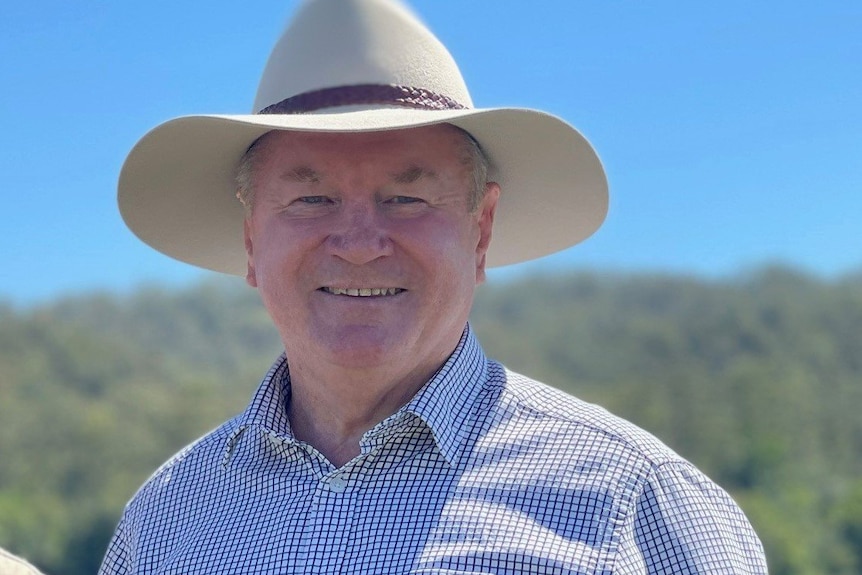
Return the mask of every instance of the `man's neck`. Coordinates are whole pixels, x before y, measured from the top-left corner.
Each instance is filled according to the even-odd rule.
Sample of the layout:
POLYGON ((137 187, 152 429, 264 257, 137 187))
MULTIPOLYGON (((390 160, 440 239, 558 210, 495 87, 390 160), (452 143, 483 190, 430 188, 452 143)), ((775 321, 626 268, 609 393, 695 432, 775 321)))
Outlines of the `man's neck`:
POLYGON ((360 453, 360 440, 365 433, 409 402, 440 366, 418 371, 399 379, 380 379, 380 373, 342 373, 337 377, 311 372, 303 367, 290 364, 291 395, 288 413, 293 434, 297 439, 313 446, 336 467, 341 467, 360 453))

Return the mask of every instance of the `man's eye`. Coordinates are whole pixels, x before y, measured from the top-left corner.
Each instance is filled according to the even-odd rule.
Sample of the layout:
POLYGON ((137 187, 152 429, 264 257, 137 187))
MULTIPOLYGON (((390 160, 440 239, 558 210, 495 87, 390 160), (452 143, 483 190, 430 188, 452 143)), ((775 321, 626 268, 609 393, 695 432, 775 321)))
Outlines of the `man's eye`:
POLYGON ((401 204, 409 204, 423 202, 420 198, 405 196, 393 196, 389 201, 390 203, 401 204))
POLYGON ((325 196, 306 196, 300 197, 297 201, 301 203, 308 204, 323 204, 328 203, 332 200, 325 196))

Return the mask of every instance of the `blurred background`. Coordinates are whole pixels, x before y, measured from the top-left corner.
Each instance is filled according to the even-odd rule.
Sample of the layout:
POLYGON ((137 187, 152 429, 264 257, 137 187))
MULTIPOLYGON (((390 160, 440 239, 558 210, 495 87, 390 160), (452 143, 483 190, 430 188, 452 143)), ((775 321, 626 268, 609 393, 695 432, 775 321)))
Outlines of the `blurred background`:
MULTIPOLYGON (((563 116, 589 138, 604 161, 611 185, 611 209, 605 226, 586 243, 536 262, 494 270, 478 297, 472 321, 488 353, 512 368, 604 406, 648 429, 707 472, 737 499, 764 540, 772 574, 862 574, 862 287, 862 106, 862 4, 839 1, 684 3, 414 0, 411 4, 458 60, 478 107, 525 106, 563 116)), ((243 408, 280 346, 254 291, 237 279, 218 276, 170 260, 142 244, 124 227, 115 205, 115 182, 126 153, 146 130, 181 114, 249 112, 266 57, 297 2, 260 0, 239 13, 235 4, 219 1, 125 3, 34 1, 0 6, 0 167, 4 176, 0 283, 0 546, 24 556, 50 574, 94 573, 123 505, 152 471, 173 452, 243 408)))

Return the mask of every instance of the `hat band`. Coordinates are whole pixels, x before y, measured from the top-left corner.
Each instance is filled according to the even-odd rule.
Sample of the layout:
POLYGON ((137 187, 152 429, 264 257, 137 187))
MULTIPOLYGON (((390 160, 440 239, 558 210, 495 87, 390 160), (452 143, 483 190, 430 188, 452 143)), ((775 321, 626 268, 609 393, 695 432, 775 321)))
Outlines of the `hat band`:
POLYGON ((467 107, 448 97, 425 89, 398 85, 366 84, 334 87, 302 93, 288 98, 260 110, 257 114, 301 114, 322 109, 354 105, 375 104, 382 104, 426 110, 454 110, 467 109, 467 107))

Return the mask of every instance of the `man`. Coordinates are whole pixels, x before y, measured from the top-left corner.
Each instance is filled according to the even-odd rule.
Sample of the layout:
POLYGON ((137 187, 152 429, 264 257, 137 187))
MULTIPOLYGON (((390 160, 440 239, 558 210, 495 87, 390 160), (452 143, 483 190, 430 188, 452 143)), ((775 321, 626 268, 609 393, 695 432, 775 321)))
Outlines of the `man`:
POLYGON ((241 275, 258 290, 285 346, 245 412, 181 452, 156 472, 128 505, 102 565, 105 573, 765 573, 762 548, 743 514, 723 491, 653 437, 597 408, 510 371, 484 356, 467 323, 475 287, 483 281, 486 267, 531 259, 578 243, 601 225, 607 206, 606 182, 598 158, 584 138, 563 121, 529 109, 476 110, 449 52, 402 6, 391 0, 312 0, 304 5, 275 47, 261 81, 253 115, 179 118, 152 130, 131 152, 119 180, 119 203, 126 222, 145 241, 165 253, 198 266, 241 275))

